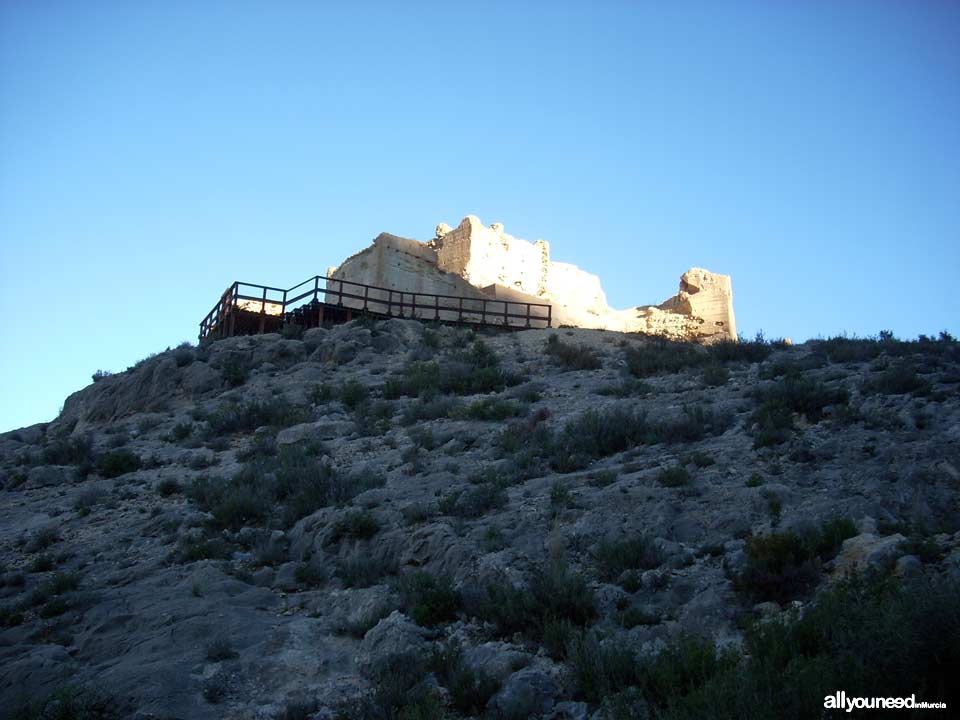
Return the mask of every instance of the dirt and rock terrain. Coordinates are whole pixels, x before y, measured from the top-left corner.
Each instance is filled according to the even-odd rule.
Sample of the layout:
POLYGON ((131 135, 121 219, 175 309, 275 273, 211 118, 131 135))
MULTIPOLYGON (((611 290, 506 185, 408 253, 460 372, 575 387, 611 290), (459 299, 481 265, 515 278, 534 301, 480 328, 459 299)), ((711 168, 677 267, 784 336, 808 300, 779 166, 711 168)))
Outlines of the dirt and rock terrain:
POLYGON ((960 347, 949 335, 915 340, 834 338, 795 346, 766 340, 693 347, 637 335, 567 328, 490 334, 395 319, 186 345, 158 354, 69 396, 57 421, 0 435, 0 712, 23 718, 435 718, 822 717, 824 695, 840 690, 955 702, 960 656, 960 347))

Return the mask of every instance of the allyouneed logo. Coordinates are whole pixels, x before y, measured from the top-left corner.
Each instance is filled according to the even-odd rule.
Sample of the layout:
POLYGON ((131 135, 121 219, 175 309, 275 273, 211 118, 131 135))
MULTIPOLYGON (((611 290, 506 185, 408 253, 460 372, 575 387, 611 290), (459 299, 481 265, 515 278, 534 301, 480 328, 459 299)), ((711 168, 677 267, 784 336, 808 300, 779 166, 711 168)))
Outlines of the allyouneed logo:
POLYGON ((825 709, 842 709, 849 713, 856 709, 946 709, 946 704, 942 702, 936 702, 916 701, 915 696, 893 698, 873 697, 869 698, 861 697, 848 697, 843 690, 825 697, 824 705, 825 709))

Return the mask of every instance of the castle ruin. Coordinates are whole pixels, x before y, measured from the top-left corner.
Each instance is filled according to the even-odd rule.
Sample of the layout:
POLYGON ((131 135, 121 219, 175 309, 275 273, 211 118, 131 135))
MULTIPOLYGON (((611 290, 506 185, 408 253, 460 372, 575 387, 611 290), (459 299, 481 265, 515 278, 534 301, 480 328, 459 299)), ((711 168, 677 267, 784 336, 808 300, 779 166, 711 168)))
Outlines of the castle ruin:
POLYGON ((455 229, 441 222, 432 241, 422 242, 381 232, 370 246, 346 259, 339 267, 329 267, 326 277, 410 293, 422 293, 518 303, 548 303, 552 306, 553 324, 659 335, 673 339, 709 342, 737 339, 730 276, 716 274, 700 268, 691 268, 681 275, 679 293, 658 305, 642 305, 619 311, 609 306, 599 278, 571 264, 551 260, 548 242, 541 240, 532 243, 507 234, 499 222, 485 227, 476 216, 469 215, 455 229))

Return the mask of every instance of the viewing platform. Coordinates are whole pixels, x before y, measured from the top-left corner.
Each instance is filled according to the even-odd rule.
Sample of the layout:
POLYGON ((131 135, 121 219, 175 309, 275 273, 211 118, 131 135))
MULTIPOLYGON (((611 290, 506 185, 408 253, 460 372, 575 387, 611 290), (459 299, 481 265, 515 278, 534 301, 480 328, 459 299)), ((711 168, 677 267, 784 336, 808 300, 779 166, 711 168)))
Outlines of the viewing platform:
POLYGON ((227 288, 213 308, 200 323, 199 340, 275 332, 290 324, 307 328, 346 322, 362 315, 384 318, 409 318, 462 325, 498 327, 504 329, 550 328, 552 320, 552 306, 547 304, 402 291, 316 275, 289 289, 278 288, 249 283, 235 282, 227 288))

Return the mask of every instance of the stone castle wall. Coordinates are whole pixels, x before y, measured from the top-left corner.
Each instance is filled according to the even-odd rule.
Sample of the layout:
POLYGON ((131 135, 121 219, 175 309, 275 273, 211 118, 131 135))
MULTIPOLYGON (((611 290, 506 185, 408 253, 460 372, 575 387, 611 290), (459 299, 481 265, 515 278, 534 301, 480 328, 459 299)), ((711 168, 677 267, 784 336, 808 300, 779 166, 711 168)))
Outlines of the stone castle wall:
MULTIPOLYGON (((571 264, 551 261, 548 243, 542 240, 531 243, 507 234, 500 223, 485 227, 476 216, 468 216, 455 228, 440 223, 434 239, 425 243, 383 233, 370 246, 328 271, 328 277, 403 291, 525 302, 549 303, 553 309, 553 324, 663 335, 676 339, 694 339, 708 342, 723 339, 736 339, 731 278, 694 267, 682 275, 678 294, 657 306, 638 306, 624 311, 610 308, 598 277, 571 264)), ((346 304, 359 308, 364 303, 355 301, 346 304)))

